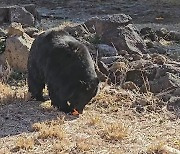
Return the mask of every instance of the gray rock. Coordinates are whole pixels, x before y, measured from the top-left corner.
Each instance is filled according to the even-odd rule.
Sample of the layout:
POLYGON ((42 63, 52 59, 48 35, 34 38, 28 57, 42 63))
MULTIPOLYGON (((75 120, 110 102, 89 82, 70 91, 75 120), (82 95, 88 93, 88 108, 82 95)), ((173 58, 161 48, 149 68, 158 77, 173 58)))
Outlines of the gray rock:
POLYGON ((0 23, 6 23, 11 22, 9 23, 16 22, 20 22, 20 23, 25 25, 32 26, 35 24, 35 21, 40 20, 40 16, 36 9, 35 5, 33 4, 27 4, 23 6, 14 5, 10 6, 6 6, 0 7, 0 23))
POLYGON ((141 70, 131 70, 127 72, 126 77, 126 82, 129 81, 133 82, 134 83, 139 87, 140 87, 144 84, 143 75, 141 74, 143 74, 141 70))
POLYGON ((161 99, 165 102, 168 102, 169 100, 172 96, 174 90, 169 90, 167 91, 158 93, 156 96, 157 98, 161 99))
POLYGON ((171 31, 167 34, 166 39, 167 40, 180 41, 180 32, 175 31, 171 31))
POLYGON ((99 18, 93 18, 89 20, 86 22, 85 23, 86 26, 91 33, 96 33, 96 34, 100 39, 102 43, 107 44, 113 46, 117 49, 117 51, 125 50, 129 52, 128 53, 132 54, 132 53, 141 55, 146 52, 146 46, 144 42, 140 36, 138 31, 136 27, 132 24, 131 23, 132 19, 128 16, 124 14, 117 14, 113 15, 109 15, 99 18))
POLYGON ((149 53, 153 53, 166 54, 168 50, 168 49, 164 47, 164 46, 157 42, 153 42, 153 47, 148 49, 149 53))
POLYGON ((140 32, 144 39, 150 39, 152 41, 157 41, 158 39, 158 37, 153 29, 149 27, 144 27, 146 28, 142 28, 140 32))
POLYGON ((162 28, 156 31, 156 35, 160 38, 162 38, 166 39, 166 37, 169 32, 166 28, 162 28))
POLYGON ((180 67, 178 65, 174 64, 165 64, 161 66, 158 66, 157 68, 156 79, 161 78, 159 77, 165 76, 167 72, 174 74, 175 74, 180 77, 180 67))
POLYGON ((165 76, 163 76, 160 78, 153 81, 150 81, 149 83, 151 92, 155 93, 159 93, 165 90, 171 89, 175 89, 180 87, 180 78, 177 76, 171 73, 169 73, 167 72, 165 76))
MULTIPOLYGON (((134 69, 127 72, 126 77, 126 81, 131 81, 135 83, 138 87, 143 87, 143 91, 142 89, 143 92, 145 89, 144 85, 145 86, 147 87, 148 85, 147 79, 149 81, 153 81, 155 77, 156 73, 156 65, 151 65, 151 63, 149 63, 148 61, 144 63, 146 64, 144 65, 148 65, 145 67, 140 63, 138 67, 138 65, 134 67, 138 68, 140 69, 134 69)), ((130 66, 131 68, 131 65, 130 66)))
POLYGON ((174 96, 175 96, 178 97, 176 96, 180 97, 180 88, 178 88, 174 90, 173 95, 174 96))
POLYGON ((98 57, 111 56, 116 56, 117 54, 117 50, 111 46, 104 44, 98 44, 97 47, 98 53, 98 57))
POLYGON ((168 102, 169 101, 171 97, 180 97, 180 88, 173 88, 175 89, 166 90, 168 91, 158 93, 156 96, 157 97, 161 99, 163 99, 163 101, 168 102))
POLYGON ((171 97, 167 105, 167 109, 171 111, 179 111, 180 114, 180 97, 171 97))
POLYGON ((36 5, 34 4, 26 4, 21 6, 23 7, 34 16, 35 20, 36 20, 40 21, 41 19, 41 17, 36 8, 36 5))
POLYGON ((13 22, 18 22, 24 25, 29 26, 33 26, 35 24, 35 20, 34 16, 23 7, 15 6, 17 7, 11 7, 9 11, 10 15, 10 20, 11 24, 13 22))
POLYGON ((11 68, 22 72, 26 72, 27 70, 27 62, 29 53, 32 43, 34 40, 25 33, 24 32, 22 36, 13 35, 7 38, 6 43, 6 48, 4 53, 3 54, 4 56, 7 60, 11 68))

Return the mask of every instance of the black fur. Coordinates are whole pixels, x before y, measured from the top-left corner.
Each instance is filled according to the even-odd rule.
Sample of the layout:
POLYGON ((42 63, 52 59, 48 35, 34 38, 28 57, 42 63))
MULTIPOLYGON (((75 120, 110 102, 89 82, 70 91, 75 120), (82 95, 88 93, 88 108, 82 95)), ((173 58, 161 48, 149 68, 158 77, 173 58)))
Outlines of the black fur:
POLYGON ((75 109, 81 114, 86 104, 96 95, 98 87, 99 82, 97 77, 92 59, 87 48, 80 42, 66 32, 58 29, 51 29, 39 35, 33 43, 30 52, 28 60, 28 81, 29 91, 34 99, 42 101, 44 100, 42 93, 42 91, 47 83, 50 98, 53 105, 59 108, 59 110, 66 112, 66 113, 71 112, 75 109), (70 101, 70 105, 66 102, 70 101))

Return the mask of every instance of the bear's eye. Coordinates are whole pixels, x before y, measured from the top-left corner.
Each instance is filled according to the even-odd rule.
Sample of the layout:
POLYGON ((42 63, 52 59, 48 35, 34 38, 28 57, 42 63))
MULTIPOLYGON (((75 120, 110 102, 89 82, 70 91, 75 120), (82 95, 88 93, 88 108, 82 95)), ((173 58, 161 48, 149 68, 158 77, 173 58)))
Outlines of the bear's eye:
POLYGON ((86 84, 86 82, 81 80, 79 82, 84 85, 86 84))

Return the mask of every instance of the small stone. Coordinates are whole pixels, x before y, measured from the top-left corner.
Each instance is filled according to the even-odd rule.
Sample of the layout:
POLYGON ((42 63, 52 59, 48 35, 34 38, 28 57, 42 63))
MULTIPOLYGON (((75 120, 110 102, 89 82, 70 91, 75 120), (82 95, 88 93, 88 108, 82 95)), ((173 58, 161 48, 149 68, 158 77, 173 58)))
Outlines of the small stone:
POLYGON ((167 61, 165 56, 158 54, 151 57, 154 57, 152 59, 154 63, 161 65, 165 64, 166 62, 167 61))

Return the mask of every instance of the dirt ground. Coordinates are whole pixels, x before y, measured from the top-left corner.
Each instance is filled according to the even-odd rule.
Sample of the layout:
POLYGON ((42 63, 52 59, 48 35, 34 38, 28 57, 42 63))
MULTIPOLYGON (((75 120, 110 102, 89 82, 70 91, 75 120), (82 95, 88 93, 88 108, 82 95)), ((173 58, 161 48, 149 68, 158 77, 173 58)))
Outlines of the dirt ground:
MULTIPOLYGON (((89 154, 149 154, 167 154, 171 153, 163 149, 165 145, 180 150, 180 124, 179 113, 169 112, 164 107, 161 111, 155 112, 145 112, 141 115, 127 105, 134 99, 129 92, 125 92, 120 90, 118 98, 121 101, 116 101, 103 91, 98 95, 95 102, 87 106, 84 113, 77 118, 58 111, 50 106, 48 101, 44 103, 29 101, 16 102, 16 100, 10 103, 0 105, 0 154, 16 153, 21 154, 46 154, 63 153, 78 154, 76 153, 89 154)), ((91 0, 87 1, 83 0, 34 0, 0 0, 0 6, 6 5, 23 4, 35 3, 42 17, 42 21, 41 26, 45 29, 59 25, 64 22, 69 21, 77 23, 82 22, 93 16, 99 16, 107 14, 123 13, 128 14, 132 17, 135 24, 140 28, 147 26, 158 28, 166 27, 170 30, 175 30, 180 31, 180 2, 167 0, 164 4, 161 0, 152 1, 144 0, 91 0)), ((180 47, 175 46, 176 50, 180 51, 180 47)))
POLYGON ((120 89, 117 96, 113 94, 117 89, 110 88, 112 92, 106 93, 107 87, 99 93, 91 104, 87 105, 83 114, 78 117, 76 117, 62 113, 51 107, 49 101, 43 102, 44 103, 31 101, 21 102, 14 102, 6 104, 0 106, 0 153, 28 153, 26 154, 33 153, 39 154, 44 153, 68 153, 72 154, 81 153, 96 154, 94 153, 107 154, 125 154, 123 153, 131 154, 142 153, 140 154, 153 153, 161 154, 168 153, 164 150, 163 146, 169 146, 180 150, 180 121, 177 114, 167 111, 164 107, 161 111, 155 112, 145 112, 140 114, 133 109, 129 107, 133 97, 130 92, 126 92, 120 89))
POLYGON ((1 6, 8 5, 12 5, 27 4, 31 3, 36 4, 38 10, 43 17, 51 17, 51 22, 53 19, 64 20, 68 20, 79 22, 83 21, 93 16, 99 16, 109 14, 124 13, 130 15, 133 19, 135 23, 140 24, 147 23, 170 24, 179 24, 180 14, 180 2, 177 0, 155 0, 151 1, 145 0, 114 0, 110 1, 106 0, 91 0, 87 1, 83 0, 60 0, 62 1, 56 0, 51 1, 47 0, 23 0, 25 1, 19 0, 0 0, 1 6))

